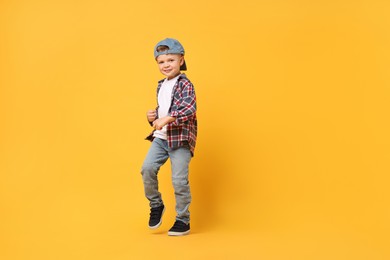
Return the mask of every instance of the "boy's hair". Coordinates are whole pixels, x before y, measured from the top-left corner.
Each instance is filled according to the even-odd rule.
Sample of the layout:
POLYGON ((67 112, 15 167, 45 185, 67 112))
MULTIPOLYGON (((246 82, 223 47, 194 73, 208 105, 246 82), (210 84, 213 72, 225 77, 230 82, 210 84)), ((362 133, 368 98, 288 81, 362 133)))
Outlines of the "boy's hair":
POLYGON ((156 48, 157 52, 163 52, 169 50, 169 47, 165 45, 161 45, 156 48))

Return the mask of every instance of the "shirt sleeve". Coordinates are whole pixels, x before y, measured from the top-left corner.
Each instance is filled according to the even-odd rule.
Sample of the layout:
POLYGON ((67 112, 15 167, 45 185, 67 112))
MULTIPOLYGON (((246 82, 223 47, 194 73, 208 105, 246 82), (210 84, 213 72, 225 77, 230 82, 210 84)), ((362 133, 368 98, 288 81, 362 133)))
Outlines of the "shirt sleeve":
POLYGON ((181 90, 181 95, 175 95, 174 105, 173 105, 169 115, 176 118, 175 122, 170 123, 175 126, 178 126, 193 118, 196 112, 196 97, 193 85, 187 81, 183 83, 183 87, 177 89, 181 90))

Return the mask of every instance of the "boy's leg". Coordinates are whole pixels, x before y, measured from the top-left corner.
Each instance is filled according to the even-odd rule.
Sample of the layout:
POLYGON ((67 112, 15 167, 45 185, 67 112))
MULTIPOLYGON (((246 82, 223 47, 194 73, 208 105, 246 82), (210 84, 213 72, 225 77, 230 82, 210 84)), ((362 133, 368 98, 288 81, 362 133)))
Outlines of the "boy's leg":
POLYGON ((189 208, 191 201, 191 196, 188 176, 189 174, 189 164, 192 156, 188 146, 185 146, 169 150, 169 156, 171 161, 172 173, 172 181, 175 193, 176 205, 176 214, 177 212, 176 220, 181 221, 188 225, 190 219, 190 215, 189 208))
POLYGON ((151 208, 159 207, 163 205, 161 194, 158 190, 158 182, 157 175, 160 168, 168 159, 168 154, 167 147, 163 140, 159 139, 160 138, 155 138, 152 143, 144 162, 141 171, 144 185, 145 197, 149 200, 151 208))

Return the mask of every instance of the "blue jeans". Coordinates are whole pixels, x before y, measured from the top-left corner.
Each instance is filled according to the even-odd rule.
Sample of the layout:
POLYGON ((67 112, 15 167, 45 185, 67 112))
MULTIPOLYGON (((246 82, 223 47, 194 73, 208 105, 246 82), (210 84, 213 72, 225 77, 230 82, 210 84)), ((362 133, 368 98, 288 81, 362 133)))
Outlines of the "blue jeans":
POLYGON ((157 175, 161 166, 170 158, 171 162, 172 180, 175 194, 176 204, 176 214, 177 212, 176 220, 179 220, 185 223, 189 223, 190 218, 189 207, 191 200, 189 181, 188 177, 189 173, 189 163, 192 156, 188 146, 184 146, 172 149, 168 147, 167 141, 159 138, 154 138, 141 170, 146 198, 149 200, 151 209, 163 205, 162 196, 158 189, 158 180, 157 175))

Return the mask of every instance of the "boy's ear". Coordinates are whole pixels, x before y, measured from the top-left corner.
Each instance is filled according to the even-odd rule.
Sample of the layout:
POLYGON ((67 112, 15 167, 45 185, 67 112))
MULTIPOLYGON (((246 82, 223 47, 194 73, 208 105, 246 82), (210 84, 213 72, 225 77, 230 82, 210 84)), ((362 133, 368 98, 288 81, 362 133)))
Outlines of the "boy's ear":
POLYGON ((184 57, 185 56, 181 55, 180 60, 180 65, 181 67, 184 63, 184 57))

